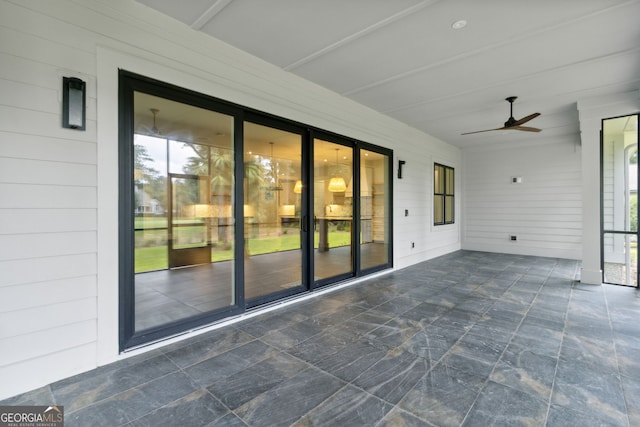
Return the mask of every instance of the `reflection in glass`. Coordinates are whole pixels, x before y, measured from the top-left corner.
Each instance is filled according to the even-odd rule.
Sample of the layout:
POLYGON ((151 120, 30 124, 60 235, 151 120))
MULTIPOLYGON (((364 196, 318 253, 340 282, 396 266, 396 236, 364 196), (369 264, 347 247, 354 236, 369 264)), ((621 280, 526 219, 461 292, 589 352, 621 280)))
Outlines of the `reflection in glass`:
POLYGON ((244 191, 245 247, 245 295, 248 300, 302 285, 302 259, 300 223, 302 189, 301 180, 301 155, 302 137, 297 134, 245 121, 244 129, 245 139, 244 191))
POLYGON ((233 118, 223 114, 139 92, 134 92, 134 196, 135 240, 134 262, 135 278, 135 330, 139 331, 168 324, 235 304, 233 270, 233 244, 234 238, 233 219, 233 118))
POLYGON ((445 206, 444 210, 445 214, 444 221, 445 223, 449 224, 454 222, 454 201, 453 197, 449 196, 445 196, 445 206))
POLYGON ((454 202, 455 186, 454 173, 454 169, 446 166, 445 171, 445 204, 444 208, 445 214, 444 222, 448 224, 454 223, 454 215, 455 209, 454 202))
POLYGON ((389 182, 389 159, 386 155, 366 150, 361 150, 360 161, 360 204, 360 232, 361 266, 362 270, 386 264, 389 262, 390 227, 389 202, 390 193, 389 182))
POLYGON ((314 201, 313 208, 315 221, 314 228, 314 277, 316 281, 331 277, 353 272, 352 230, 353 212, 353 148, 318 139, 314 139, 313 143, 314 157, 314 201))
POLYGON ((433 207, 434 225, 453 224, 455 221, 455 176, 453 167, 444 166, 439 164, 434 164, 434 186, 433 207))
POLYGON ((146 135, 134 134, 134 190, 135 244, 135 273, 156 270, 168 269, 168 261, 167 242, 168 238, 167 213, 167 139, 146 135))
POLYGON ((434 223, 437 224, 443 224, 444 222, 444 213, 443 204, 444 196, 438 195, 434 195, 434 223))

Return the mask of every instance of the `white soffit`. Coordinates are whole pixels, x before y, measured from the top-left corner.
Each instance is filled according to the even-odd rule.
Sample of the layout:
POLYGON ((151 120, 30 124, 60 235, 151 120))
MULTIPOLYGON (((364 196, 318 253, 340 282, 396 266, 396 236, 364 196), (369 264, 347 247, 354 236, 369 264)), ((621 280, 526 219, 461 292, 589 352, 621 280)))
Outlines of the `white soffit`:
POLYGON ((167 0, 137 0, 192 27, 298 75, 400 120, 459 147, 476 146, 498 137, 526 141, 579 133, 575 103, 582 98, 640 89, 640 26, 637 22, 640 11, 640 0, 584 0, 578 1, 478 0, 327 0, 317 1, 285 0, 192 0, 186 3, 167 0), (514 117, 519 118, 537 111, 543 114, 527 125, 544 128, 539 134, 512 131, 503 136, 492 133, 461 136, 462 132, 498 127, 508 118, 509 106, 503 99, 511 95, 519 97, 514 106, 514 117), (451 25, 462 18, 468 22, 464 28, 455 31, 451 25))

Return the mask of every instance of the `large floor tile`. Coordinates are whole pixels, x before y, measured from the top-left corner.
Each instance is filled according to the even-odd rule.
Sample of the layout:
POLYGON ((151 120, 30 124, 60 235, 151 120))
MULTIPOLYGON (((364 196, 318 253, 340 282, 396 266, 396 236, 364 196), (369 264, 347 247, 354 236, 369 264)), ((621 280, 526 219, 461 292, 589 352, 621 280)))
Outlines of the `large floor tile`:
POLYGON ((616 374, 605 369, 599 370, 590 365, 577 362, 560 359, 559 362, 551 401, 554 405, 563 406, 584 414, 589 414, 595 418, 605 420, 616 425, 625 425, 627 418, 625 403, 620 377, 616 374))
POLYGON ((393 405, 355 387, 347 385, 321 404, 307 414, 299 421, 293 424, 294 427, 311 426, 370 426, 377 425, 393 407, 393 405))
POLYGON ((533 397, 531 395, 494 382, 490 381, 484 388, 464 421, 463 426, 507 426, 511 427, 520 426, 524 427, 535 426, 544 426, 548 406, 546 402, 533 397))
POLYGON ((508 347, 495 367, 490 377, 492 381, 508 386, 514 389, 528 393, 538 399, 547 401, 550 398, 558 360, 554 358, 536 353, 527 348, 514 344, 508 347))
POLYGON ((445 365, 439 364, 420 380, 415 386, 399 403, 399 407, 419 418, 438 426, 459 426, 474 403, 484 383, 485 379, 449 367, 445 365))
POLYGON ((389 351, 386 355, 370 368, 364 372, 353 381, 353 384, 395 405, 405 395, 427 371, 430 367, 430 361, 399 349, 394 349, 389 351))
POLYGON ((145 416, 134 421, 130 426, 141 427, 155 426, 162 427, 171 427, 179 425, 188 426, 203 426, 217 422, 225 416, 229 414, 229 410, 225 406, 212 396, 204 389, 200 389, 180 399, 163 406, 145 416))
POLYGON ((276 387, 287 379, 308 368, 308 364, 294 357, 284 353, 278 353, 230 376, 215 382, 208 387, 209 391, 229 408, 233 410, 262 394, 276 387))
POLYGON ((284 381, 276 387, 258 396, 235 410, 235 413, 249 425, 270 427, 281 426, 289 426, 315 408, 345 385, 344 382, 315 368, 309 368, 297 375, 284 381))

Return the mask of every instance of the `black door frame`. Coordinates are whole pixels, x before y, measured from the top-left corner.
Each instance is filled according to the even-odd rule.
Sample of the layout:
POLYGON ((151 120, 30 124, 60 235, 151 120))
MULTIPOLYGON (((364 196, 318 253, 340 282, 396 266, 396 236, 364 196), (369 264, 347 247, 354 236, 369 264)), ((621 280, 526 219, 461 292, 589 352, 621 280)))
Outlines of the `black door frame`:
MULTIPOLYGON (((632 113, 629 114, 601 119, 600 139, 600 227, 601 231, 600 246, 602 283, 623 286, 634 287, 640 289, 640 268, 636 273, 636 285, 608 282, 605 281, 605 235, 608 234, 630 236, 636 236, 636 242, 640 242, 640 226, 636 231, 614 230, 605 230, 604 217, 604 121, 633 116, 636 116, 638 121, 640 121, 640 113, 632 113)), ((640 132, 636 131, 636 145, 640 148, 640 132)), ((636 188, 640 189, 640 173, 637 173, 637 178, 636 188)), ((640 219, 638 215, 640 208, 636 205, 636 218, 640 219)), ((638 263, 639 254, 636 251, 636 266, 638 263)))
POLYGON ((126 351, 231 317, 276 301, 354 277, 359 277, 393 267, 393 175, 393 151, 252 109, 126 71, 120 69, 119 89, 119 249, 119 351, 126 351), (132 177, 134 172, 133 140, 134 130, 133 97, 136 91, 224 114, 234 118, 234 189, 235 237, 234 254, 234 304, 221 309, 140 331, 135 331, 134 253, 135 249, 133 208, 134 202, 134 186, 132 177), (242 183, 244 178, 244 122, 251 122, 299 134, 302 138, 301 180, 307 191, 302 193, 301 207, 302 257, 302 286, 249 300, 245 300, 244 283, 244 191, 242 183), (364 149, 387 156, 388 214, 389 237, 387 262, 363 271, 360 266, 359 222, 360 214, 359 203, 354 203, 353 212, 353 273, 338 275, 316 283, 313 279, 313 137, 317 137, 353 148, 353 162, 354 194, 359 194, 360 182, 360 150, 364 149))
MULTIPOLYGON (((302 195, 301 208, 302 211, 300 220, 302 237, 301 243, 302 257, 301 263, 302 267, 301 284, 298 286, 286 289, 273 293, 259 296, 245 301, 245 308, 250 309, 262 306, 266 304, 302 293, 307 292, 310 288, 309 276, 307 273, 309 269, 308 265, 310 253, 308 248, 309 236, 309 229, 306 225, 306 220, 309 215, 308 210, 308 191, 303 190, 301 194, 302 195)), ((304 149, 309 145, 309 132, 308 128, 273 116, 252 112, 247 112, 244 116, 243 123, 252 123, 288 132, 299 135, 301 139, 301 149, 302 153, 301 166, 303 189, 308 189, 308 173, 305 169, 308 159, 309 154, 308 149, 304 149)))
MULTIPOLYGON (((309 202, 308 211, 311 215, 307 218, 309 227, 313 230, 315 226, 316 219, 314 217, 314 186, 315 178, 313 174, 315 158, 314 155, 314 141, 318 139, 342 146, 352 149, 352 165, 353 193, 359 195, 359 175, 356 179, 356 153, 358 153, 357 141, 327 132, 318 130, 312 130, 310 136, 309 147, 311 159, 309 165, 311 174, 308 188, 309 202)), ((343 273, 317 280, 315 280, 315 250, 313 246, 314 242, 311 239, 311 255, 308 266, 312 289, 316 289, 357 276, 358 272, 357 265, 357 261, 359 257, 359 248, 357 236, 359 236, 359 216, 355 216, 359 213, 359 203, 354 203, 352 214, 352 222, 351 229, 352 233, 351 243, 352 259, 350 272, 343 273)))
MULTIPOLYGON (((239 244, 235 245, 234 258, 234 304, 212 311, 140 331, 135 331, 135 290, 134 253, 135 249, 133 208, 134 202, 134 184, 131 178, 134 174, 133 138, 134 132, 134 93, 139 92, 206 109, 232 117, 234 122, 235 169, 234 176, 237 183, 239 175, 242 183, 242 168, 236 167, 243 162, 242 151, 242 120, 243 110, 234 105, 202 94, 122 70, 119 71, 119 91, 119 231, 119 348, 121 352, 176 335, 245 312, 244 297, 242 259, 243 246, 239 244)), ((236 185, 234 194, 235 202, 235 212, 243 212, 243 203, 237 201, 243 199, 243 188, 236 185)), ((236 223, 236 233, 243 233, 243 225, 241 221, 236 223)))

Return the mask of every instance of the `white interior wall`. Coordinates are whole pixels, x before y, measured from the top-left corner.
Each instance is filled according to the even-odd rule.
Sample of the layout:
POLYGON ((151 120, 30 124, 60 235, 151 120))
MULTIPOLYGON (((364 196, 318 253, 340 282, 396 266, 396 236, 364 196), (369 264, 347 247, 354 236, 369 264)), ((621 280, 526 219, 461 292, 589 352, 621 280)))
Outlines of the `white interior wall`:
POLYGON ((575 259, 580 259, 582 250, 581 149, 577 137, 568 137, 563 140, 539 140, 526 144, 509 144, 507 135, 501 135, 496 138, 507 141, 488 148, 464 150, 464 202, 463 249, 575 259), (522 179, 521 183, 511 182, 516 177, 522 179), (509 240, 512 235, 517 237, 516 241, 509 240))
POLYGON ((229 101, 385 147, 394 149, 394 264, 397 269, 460 248, 460 208, 455 225, 434 229, 430 224, 433 161, 456 167, 456 195, 461 195, 461 154, 456 148, 203 35, 131 1, 77 1, 0 0, 0 90, 3 95, 0 107, 0 345, 0 399, 118 360, 118 186, 117 150, 118 136, 117 72, 122 68, 229 101), (87 130, 83 132, 61 128, 62 76, 76 76, 87 82, 87 130), (398 159, 407 160, 402 181, 396 178, 398 159))

